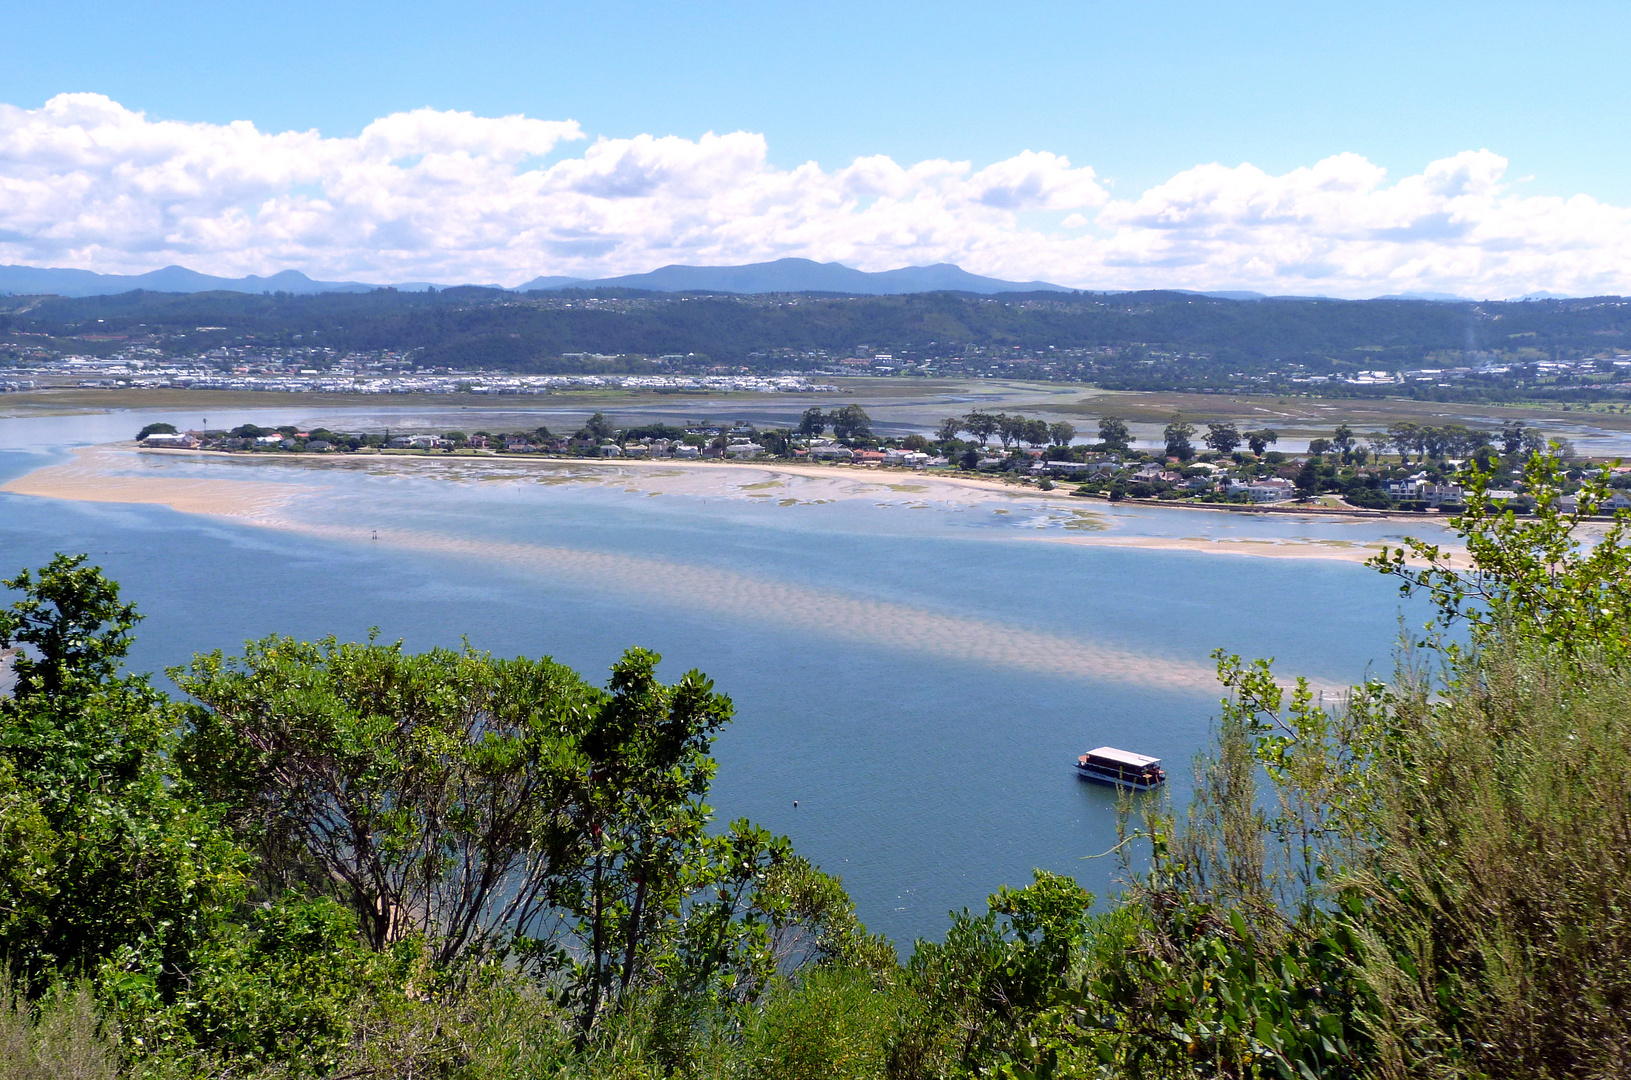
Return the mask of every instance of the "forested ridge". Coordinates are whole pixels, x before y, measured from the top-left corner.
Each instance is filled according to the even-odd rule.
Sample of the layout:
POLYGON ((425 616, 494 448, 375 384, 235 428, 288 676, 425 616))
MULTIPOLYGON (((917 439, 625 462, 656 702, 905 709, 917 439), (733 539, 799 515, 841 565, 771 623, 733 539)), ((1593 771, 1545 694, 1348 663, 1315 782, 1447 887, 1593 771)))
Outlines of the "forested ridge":
POLYGON ((0 302, 0 329, 70 338, 81 334, 180 337, 167 347, 202 348, 247 337, 265 345, 319 345, 343 350, 412 350, 419 364, 532 371, 554 370, 562 353, 698 354, 720 363, 784 367, 811 351, 840 356, 862 347, 925 358, 957 356, 972 350, 1158 349, 1204 354, 1226 367, 1298 362, 1323 371, 1332 365, 1398 367, 1447 351, 1504 353, 1526 349, 1531 356, 1566 358, 1631 347, 1631 303, 1620 298, 1467 303, 1396 300, 1349 301, 1306 299, 1233 300, 1170 292, 1103 294, 1016 293, 993 296, 941 293, 881 297, 673 295, 610 289, 521 294, 464 286, 437 292, 380 291, 308 295, 227 293, 171 294, 140 292, 85 298, 13 298, 0 302))
POLYGON ((705 801, 716 767, 711 740, 732 717, 731 700, 698 671, 663 684, 655 654, 631 648, 600 687, 546 658, 497 658, 467 648, 413 654, 390 642, 269 638, 170 669, 179 698, 122 669, 140 613, 86 557, 64 555, 4 582, 16 599, 0 613, 0 646, 15 646, 13 688, 0 702, 0 1064, 6 1077, 323 1078, 1103 1078, 1615 1078, 1631 1073, 1631 546, 1623 515, 1585 543, 1579 529, 1608 495, 1608 473, 1586 478, 1573 510, 1561 510, 1562 462, 1542 451, 1526 462, 1534 515, 1496 513, 1477 465, 1463 475, 1469 509, 1454 521, 1467 554, 1412 541, 1371 561, 1395 585, 1431 598, 1436 621, 1402 641, 1397 672, 1335 701, 1278 680, 1270 664, 1217 653, 1222 699, 1189 805, 1128 801, 1111 858, 1121 858, 1124 887, 1098 905, 1072 878, 1039 870, 1024 887, 995 886, 986 911, 951 913, 943 941, 917 941, 906 959, 861 925, 840 883, 752 822, 715 823, 705 801))

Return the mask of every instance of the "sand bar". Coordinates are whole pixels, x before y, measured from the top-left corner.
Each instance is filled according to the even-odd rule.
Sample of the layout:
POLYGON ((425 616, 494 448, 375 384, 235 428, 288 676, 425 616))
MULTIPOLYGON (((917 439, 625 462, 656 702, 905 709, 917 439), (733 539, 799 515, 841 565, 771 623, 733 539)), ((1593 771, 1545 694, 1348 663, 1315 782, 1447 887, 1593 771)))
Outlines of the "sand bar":
MULTIPOLYGON (((302 519, 285 511, 294 501, 319 487, 248 478, 252 472, 214 478, 165 474, 167 461, 115 446, 76 450, 73 461, 37 470, 0 488, 15 494, 86 501, 158 504, 186 513, 239 518, 248 524, 337 541, 386 545, 502 565, 535 576, 638 598, 640 602, 732 614, 749 611, 823 635, 949 660, 1021 669, 1043 674, 1204 692, 1216 689, 1215 670, 1205 659, 1135 651, 1022 626, 1000 625, 949 612, 652 556, 455 536, 415 530, 352 528, 302 519)), ((541 459, 520 472, 534 480, 553 471, 570 482, 603 483, 636 491, 739 498, 778 497, 787 492, 838 498, 891 498, 894 505, 915 505, 918 500, 980 502, 1032 495, 992 481, 893 474, 856 476, 853 470, 803 466, 623 462, 610 465, 541 459)), ((1252 541, 1101 535, 1035 538, 1089 545, 1290 557, 1363 559, 1374 551, 1340 542, 1252 541)), ((400 473, 474 461, 498 467, 499 479, 515 480, 512 460, 351 457, 321 463, 400 473)), ((168 458, 169 467, 193 467, 200 457, 253 470, 265 460, 190 454, 168 458)), ((1046 507, 1074 511, 1090 523, 1094 515, 1078 505, 1046 507)), ((1343 689, 1333 683, 1319 688, 1333 694, 1343 689)))
MULTIPOLYGON (((274 512, 314 490, 305 484, 262 480, 255 474, 269 466, 294 466, 317 475, 334 470, 392 476, 427 476, 463 483, 591 484, 644 496, 769 500, 781 506, 863 500, 882 506, 960 510, 982 507, 999 514, 1027 510, 1046 516, 1073 535, 1009 537, 1079 545, 1271 558, 1302 558, 1362 562, 1380 552, 1382 541, 1360 543, 1334 539, 1124 535, 1105 503, 983 478, 802 464, 399 455, 224 454, 185 450, 134 451, 128 443, 74 450, 74 461, 42 468, 1 486, 10 493, 74 500, 165 505, 182 512, 250 519, 273 527, 292 528, 289 518, 274 512), (171 468, 202 463, 222 472, 220 478, 173 474, 171 468)), ((1321 517, 1322 522, 1375 522, 1375 516, 1321 517)))
POLYGON ((44 467, 0 485, 0 491, 23 495, 79 501, 163 505, 184 513, 253 519, 281 506, 303 493, 305 489, 296 484, 248 483, 241 480, 131 474, 122 470, 129 469, 134 454, 105 447, 75 448, 72 462, 44 467))

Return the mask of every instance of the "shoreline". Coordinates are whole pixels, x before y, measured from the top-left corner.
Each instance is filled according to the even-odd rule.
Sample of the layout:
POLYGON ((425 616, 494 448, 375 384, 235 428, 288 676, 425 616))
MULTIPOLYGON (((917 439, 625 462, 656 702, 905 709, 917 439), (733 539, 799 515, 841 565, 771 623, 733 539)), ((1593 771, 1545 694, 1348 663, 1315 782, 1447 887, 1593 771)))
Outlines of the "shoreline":
MULTIPOLYGON (((776 501, 784 507, 854 499, 872 501, 875 505, 920 509, 936 504, 953 513, 988 507, 997 515, 1011 512, 998 504, 1023 501, 1071 534, 1016 529, 1003 535, 1003 540, 1223 555, 1363 562, 1379 554, 1386 541, 1271 537, 1127 535, 1119 532, 1100 508, 1106 500, 1089 501, 1062 491, 1048 492, 981 477, 925 475, 915 470, 780 463, 428 455, 322 455, 279 453, 238 454, 168 448, 139 450, 126 442, 74 448, 72 461, 42 467, 1 485, 0 491, 28 496, 94 502, 164 505, 183 513, 232 518, 271 528, 304 528, 276 511, 321 489, 303 484, 238 478, 130 474, 131 465, 163 473, 163 461, 227 461, 250 465, 298 463, 312 469, 376 469, 384 463, 400 463, 401 474, 440 475, 456 482, 531 481, 599 484, 635 494, 776 501), (1058 518, 1059 512, 1074 515, 1074 522, 1058 518)), ((1375 522, 1382 515, 1305 514, 1337 524, 1375 522)), ((1151 500, 1126 501, 1143 509, 1151 500)))
POLYGON ((284 460, 325 466, 347 462, 408 461, 442 464, 489 462, 509 464, 567 465, 589 469, 734 469, 775 472, 811 478, 844 479, 865 482, 868 476, 901 477, 1021 498, 1099 503, 1171 510, 1205 511, 1252 515, 1310 516, 1352 521, 1448 522, 1446 516, 1417 512, 1375 510, 1357 507, 1293 506, 1282 504, 1213 504, 1133 498, 1112 501, 1100 494, 1079 495, 1059 483, 1052 492, 1013 482, 982 477, 878 465, 860 466, 822 465, 784 461, 779 459, 736 461, 701 459, 584 458, 560 456, 480 454, 455 456, 424 453, 320 454, 267 451, 249 453, 177 448, 143 448, 129 442, 104 445, 127 447, 140 454, 190 457, 201 460, 284 460))

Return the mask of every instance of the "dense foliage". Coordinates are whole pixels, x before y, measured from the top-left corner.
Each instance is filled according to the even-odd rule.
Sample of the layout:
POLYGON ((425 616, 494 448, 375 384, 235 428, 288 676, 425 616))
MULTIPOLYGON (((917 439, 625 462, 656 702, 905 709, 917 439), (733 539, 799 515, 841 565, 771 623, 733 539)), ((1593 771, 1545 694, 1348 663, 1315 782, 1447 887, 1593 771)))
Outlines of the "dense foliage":
MULTIPOLYGON (((955 912, 943 940, 919 943, 905 964, 860 925, 840 885, 749 822, 709 826, 710 739, 731 707, 698 673, 664 686, 652 654, 631 649, 602 690, 547 660, 500 660, 468 650, 408 654, 395 645, 267 639, 171 672, 191 701, 176 704, 118 668, 137 615, 100 573, 73 556, 7 582, 22 598, 0 617, 0 639, 22 646, 15 695, 0 704, 0 936, 19 991, 0 990, 0 1060, 11 1075, 537 1077, 1378 1077, 1619 1077, 1631 1072, 1631 731, 1624 598, 1628 554, 1618 521, 1592 538, 1580 533, 1607 480, 1587 477, 1575 512, 1559 509, 1560 462, 1538 453, 1526 468, 1537 510, 1524 519, 1476 503, 1458 520, 1469 558, 1421 545, 1377 558, 1377 569, 1437 599, 1438 621, 1402 648, 1398 672, 1330 706, 1302 681, 1282 686, 1268 662, 1217 655, 1225 698, 1188 807, 1127 803, 1120 845, 1125 890, 1100 905, 1071 878, 1040 871, 1026 888, 999 888, 983 912, 955 912)), ((1475 463, 1462 482, 1479 492, 1490 478, 1475 463)))

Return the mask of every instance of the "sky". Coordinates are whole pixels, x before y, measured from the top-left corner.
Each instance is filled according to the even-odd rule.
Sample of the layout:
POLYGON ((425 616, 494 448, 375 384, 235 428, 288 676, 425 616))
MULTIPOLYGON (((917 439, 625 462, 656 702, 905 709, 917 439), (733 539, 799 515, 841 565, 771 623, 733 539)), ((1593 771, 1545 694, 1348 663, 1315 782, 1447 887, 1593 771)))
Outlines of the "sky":
POLYGON ((1622 54, 1631 37, 1631 3, 1151 3, 671 2, 282 3, 277 6, 59 0, 7 11, 8 58, 0 67, 0 262, 136 273, 172 263, 229 275, 296 269, 324 279, 521 282, 537 275, 605 276, 675 263, 734 264, 796 255, 876 270, 945 261, 985 275, 1094 288, 1182 287, 1346 296, 1439 292, 1480 297, 1631 292, 1631 109, 1622 54))

